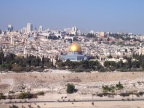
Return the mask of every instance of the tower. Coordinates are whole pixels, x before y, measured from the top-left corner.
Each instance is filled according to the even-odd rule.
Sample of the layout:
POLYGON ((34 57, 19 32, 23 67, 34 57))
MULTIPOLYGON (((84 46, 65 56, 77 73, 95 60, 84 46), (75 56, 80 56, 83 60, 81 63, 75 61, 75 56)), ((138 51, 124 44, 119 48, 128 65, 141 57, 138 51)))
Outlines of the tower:
POLYGON ((39 28, 39 32, 42 32, 43 31, 43 27, 41 25, 39 28))
POLYGON ((76 35, 77 35, 77 30, 78 30, 76 26, 72 27, 72 29, 71 34, 76 35))
POLYGON ((33 31, 33 25, 31 23, 27 23, 27 33, 31 33, 29 32, 33 31))
POLYGON ((73 28, 72 26, 72 31, 75 32, 77 32, 77 27, 75 25, 73 28))
POLYGON ((11 32, 13 31, 13 29, 12 25, 8 25, 8 31, 11 32))

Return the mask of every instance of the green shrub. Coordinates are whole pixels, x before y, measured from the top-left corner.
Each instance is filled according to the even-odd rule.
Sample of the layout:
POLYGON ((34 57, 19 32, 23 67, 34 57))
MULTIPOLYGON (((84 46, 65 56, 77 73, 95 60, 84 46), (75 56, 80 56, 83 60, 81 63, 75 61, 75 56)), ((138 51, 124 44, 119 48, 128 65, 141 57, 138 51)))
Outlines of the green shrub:
POLYGON ((122 84, 119 82, 120 83, 116 84, 117 89, 120 90, 124 88, 122 84))
POLYGON ((66 88, 67 93, 74 93, 76 90, 74 85, 69 83, 67 85, 67 90, 66 88))
POLYGON ((34 97, 34 95, 28 92, 23 92, 19 94, 17 98, 20 99, 24 99, 28 98, 29 99, 34 97))
POLYGON ((42 95, 46 94, 42 91, 41 91, 36 94, 38 95, 42 95))
POLYGON ((20 108, 18 106, 14 105, 10 106, 8 107, 10 108, 20 108))

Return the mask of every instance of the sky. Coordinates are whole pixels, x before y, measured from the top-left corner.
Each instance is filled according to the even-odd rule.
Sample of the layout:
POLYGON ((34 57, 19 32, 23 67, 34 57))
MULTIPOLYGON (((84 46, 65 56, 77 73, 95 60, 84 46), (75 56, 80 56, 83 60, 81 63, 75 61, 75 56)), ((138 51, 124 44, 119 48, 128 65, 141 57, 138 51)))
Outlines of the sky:
POLYGON ((65 28, 69 27, 76 26, 83 31, 88 31, 92 30, 96 31, 115 32, 137 33, 139 34, 144 33, 144 0, 0 0, 0 29, 4 30, 7 29, 7 25, 10 24, 14 27, 14 30, 18 30, 26 26, 27 23, 32 23, 35 27, 39 27, 41 24, 46 30, 47 28, 52 29, 58 29, 62 30, 65 28))

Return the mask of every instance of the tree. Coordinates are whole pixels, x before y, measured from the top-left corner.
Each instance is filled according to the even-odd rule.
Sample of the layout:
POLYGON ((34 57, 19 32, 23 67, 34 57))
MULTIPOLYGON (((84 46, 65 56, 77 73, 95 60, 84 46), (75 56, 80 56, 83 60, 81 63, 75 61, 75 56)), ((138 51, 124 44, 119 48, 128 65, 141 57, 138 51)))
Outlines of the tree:
POLYGON ((144 71, 144 63, 143 61, 141 65, 143 69, 144 71))
POLYGON ((38 64, 42 67, 40 68, 44 68, 44 62, 45 64, 44 58, 45 60, 44 55, 41 60, 41 63, 38 64))
POLYGON ((127 56, 127 59, 128 69, 131 69, 132 65, 132 58, 128 58, 127 56))
POLYGON ((117 64, 117 68, 122 68, 124 64, 122 60, 120 60, 117 64))
POLYGON ((65 63, 66 65, 67 66, 69 67, 67 68, 71 68, 72 62, 72 60, 71 62, 68 58, 65 63))
POLYGON ((4 56, 3 52, 0 52, 0 64, 3 64, 4 60, 4 56))
POLYGON ((60 61, 61 62, 58 62, 56 63, 59 69, 60 68, 61 69, 65 67, 65 63, 60 61))
POLYGON ((140 62, 138 61, 133 61, 132 64, 132 68, 140 68, 140 62))
POLYGON ((74 85, 69 83, 67 85, 67 90, 66 88, 67 93, 74 93, 76 90, 74 85))
POLYGON ((23 70, 22 66, 21 66, 17 64, 13 64, 12 67, 12 71, 19 72, 21 72, 23 70))
POLYGON ((106 61, 105 60, 104 65, 106 68, 111 70, 112 71, 116 70, 117 66, 117 63, 114 61, 106 61))
POLYGON ((104 64, 105 67, 109 67, 110 66, 110 62, 109 61, 105 61, 104 64))
POLYGON ((31 61, 31 65, 34 66, 38 66, 39 64, 39 60, 37 58, 33 58, 31 61))
POLYGON ((11 54, 8 54, 5 58, 5 62, 8 64, 13 64, 15 60, 15 54, 9 53, 11 54))

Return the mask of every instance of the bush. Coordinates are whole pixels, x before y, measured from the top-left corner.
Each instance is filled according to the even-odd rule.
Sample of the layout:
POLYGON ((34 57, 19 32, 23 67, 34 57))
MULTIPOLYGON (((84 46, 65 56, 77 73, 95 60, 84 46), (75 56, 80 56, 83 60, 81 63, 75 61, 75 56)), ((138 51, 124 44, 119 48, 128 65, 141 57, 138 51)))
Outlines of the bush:
POLYGON ((104 96, 102 95, 104 94, 100 93, 98 94, 97 95, 97 96, 102 97, 104 96))
POLYGON ((92 105, 94 105, 94 102, 92 102, 92 105))
POLYGON ((119 82, 120 83, 116 84, 117 89, 120 90, 124 88, 122 84, 119 82))
POLYGON ((78 67, 73 70, 76 72, 84 72, 86 70, 84 68, 78 67))
POLYGON ((23 92, 19 94, 17 98, 20 99, 24 99, 28 98, 29 99, 34 97, 34 95, 28 92, 23 92))
POLYGON ((0 93, 0 99, 5 99, 6 97, 6 95, 5 97, 3 93, 0 93))
POLYGON ((142 96, 143 94, 144 96, 144 92, 138 92, 138 95, 142 96))
POLYGON ((18 106, 14 105, 10 106, 8 107, 10 108, 18 108, 18 106))
POLYGON ((36 94, 38 95, 42 95, 46 94, 42 91, 41 91, 36 94))
POLYGON ((76 90, 74 85, 73 84, 69 84, 68 82, 67 86, 67 90, 66 88, 67 93, 74 93, 76 90))
POLYGON ((129 93, 121 93, 120 96, 124 96, 122 97, 128 96, 131 94, 129 93))

